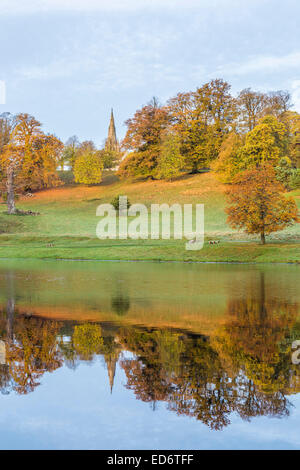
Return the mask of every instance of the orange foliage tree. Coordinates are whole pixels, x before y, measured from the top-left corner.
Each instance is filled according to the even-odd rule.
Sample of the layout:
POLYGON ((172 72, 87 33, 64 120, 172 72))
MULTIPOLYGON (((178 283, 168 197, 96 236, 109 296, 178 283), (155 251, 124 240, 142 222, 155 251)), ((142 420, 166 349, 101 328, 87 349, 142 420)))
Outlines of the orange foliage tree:
POLYGON ((63 146, 60 140, 53 135, 46 135, 41 129, 41 124, 34 117, 27 114, 19 114, 15 118, 10 128, 5 144, 0 150, 0 164, 2 172, 4 176, 3 181, 6 187, 8 213, 13 214, 17 212, 15 205, 15 191, 22 192, 28 190, 35 190, 43 188, 47 188, 59 184, 59 180, 56 172, 63 146))
POLYGON ((237 175, 234 181, 234 185, 227 191, 228 200, 230 205, 226 210, 228 214, 228 223, 234 228, 243 228, 248 234, 260 234, 262 244, 265 244, 265 236, 273 232, 279 231, 292 224, 299 221, 297 205, 292 197, 286 197, 282 194, 285 188, 277 181, 274 169, 269 165, 263 165, 250 170, 247 170, 237 175))
POLYGON ((159 157, 162 132, 167 128, 170 120, 168 109, 159 105, 155 97, 149 104, 136 112, 133 118, 126 121, 127 128, 127 132, 123 142, 124 149, 131 152, 122 162, 119 169, 119 175, 124 178, 131 177, 143 177, 145 178, 152 177, 157 166, 159 157))

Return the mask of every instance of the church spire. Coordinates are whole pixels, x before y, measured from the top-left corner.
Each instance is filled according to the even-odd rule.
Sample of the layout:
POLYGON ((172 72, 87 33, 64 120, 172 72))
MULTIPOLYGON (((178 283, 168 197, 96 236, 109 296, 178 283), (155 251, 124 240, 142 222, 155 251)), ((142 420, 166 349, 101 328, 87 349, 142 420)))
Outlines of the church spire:
POLYGON ((108 135, 105 146, 106 150, 113 151, 117 151, 119 150, 119 146, 116 133, 115 121, 114 118, 113 109, 111 109, 111 115, 108 133, 108 135))

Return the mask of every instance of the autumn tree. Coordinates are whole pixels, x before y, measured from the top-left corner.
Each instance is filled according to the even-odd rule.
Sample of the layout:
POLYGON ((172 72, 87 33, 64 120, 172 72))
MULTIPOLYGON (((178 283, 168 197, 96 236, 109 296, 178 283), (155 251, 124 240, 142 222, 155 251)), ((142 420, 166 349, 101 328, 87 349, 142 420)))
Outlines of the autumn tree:
POLYGON ((278 163, 281 158, 286 156, 288 152, 288 140, 285 126, 273 116, 269 115, 261 119, 255 128, 247 134, 244 145, 240 152, 241 168, 247 169, 259 165, 266 163, 270 163, 274 166, 278 163))
POLYGON ((75 182, 88 185, 99 184, 102 179, 103 164, 100 155, 99 151, 95 150, 91 147, 86 146, 88 147, 84 149, 79 151, 75 161, 74 170, 75 182))
POLYGON ((181 141, 181 153, 184 158, 184 166, 186 170, 194 173, 205 167, 209 166, 212 161, 216 159, 223 141, 228 133, 232 131, 235 127, 236 112, 237 108, 235 99, 231 96, 229 84, 221 79, 215 79, 205 84, 194 92, 188 93, 180 93, 174 98, 170 99, 167 103, 173 127, 180 137, 181 141))
POLYGON ((160 150, 161 137, 163 132, 169 124, 170 120, 169 113, 167 108, 160 105, 155 97, 149 104, 136 112, 133 118, 126 121, 127 128, 127 132, 123 142, 124 149, 130 153, 122 162, 119 169, 119 175, 122 177, 134 177, 153 178, 156 167, 157 167, 160 150))
POLYGON ((235 132, 231 132, 224 141, 221 146, 219 155, 217 160, 212 164, 212 168, 216 173, 219 180, 224 183, 231 183, 233 180, 236 174, 240 172, 241 170, 240 152, 243 146, 243 140, 241 136, 235 132))
POLYGON ((180 140, 178 135, 174 133, 166 133, 162 138, 156 173, 156 177, 159 179, 171 180, 179 176, 183 165, 183 158, 180 152, 180 140))
POLYGON ((284 114, 291 108, 291 96, 289 92, 282 90, 277 91, 272 91, 266 94, 265 104, 264 115, 273 115, 278 119, 282 118, 284 114))
POLYGON ((23 192, 27 190, 33 190, 50 187, 59 184, 58 177, 56 171, 62 148, 62 144, 59 139, 52 135, 47 135, 42 132, 41 125, 34 117, 27 114, 19 114, 14 118, 7 134, 5 142, 0 153, 0 161, 1 167, 4 177, 2 182, 6 188, 8 214, 15 214, 17 211, 15 205, 15 191, 23 192))
POLYGON ((239 93, 237 101, 238 103, 239 116, 242 126, 243 130, 246 130, 246 132, 252 131, 254 127, 258 124, 259 119, 263 116, 266 100, 266 96, 264 93, 258 92, 251 90, 251 87, 243 90, 239 93))
POLYGON ((297 205, 292 197, 285 197, 283 194, 284 188, 276 178, 276 174, 273 168, 269 165, 261 165, 256 168, 244 171, 236 176, 233 187, 227 191, 229 206, 226 210, 228 217, 228 222, 233 228, 244 229, 247 234, 260 234, 262 244, 265 244, 265 236, 278 231, 282 230, 296 222, 299 222, 297 205))

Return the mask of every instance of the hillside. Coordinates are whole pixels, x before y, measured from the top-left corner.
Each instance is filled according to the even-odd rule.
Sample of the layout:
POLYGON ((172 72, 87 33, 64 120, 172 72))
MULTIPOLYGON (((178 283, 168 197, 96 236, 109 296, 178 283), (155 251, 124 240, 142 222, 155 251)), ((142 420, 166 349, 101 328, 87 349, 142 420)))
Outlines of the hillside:
MULTIPOLYGON (((31 198, 23 197, 18 201, 18 208, 39 212, 40 216, 6 216, 4 202, 0 221, 0 257, 64 258, 85 259, 145 259, 168 260, 223 261, 298 261, 300 257, 300 229, 298 225, 268 237, 269 244, 265 247, 259 246, 257 239, 232 230, 226 223, 224 186, 217 181, 212 173, 187 175, 173 182, 157 181, 138 182, 132 183, 120 181, 113 175, 107 174, 100 185, 91 187, 79 186, 65 186, 36 193, 31 198), (110 202, 118 194, 126 195, 131 203, 142 203, 149 207, 153 203, 205 204, 205 232, 207 241, 211 239, 220 241, 219 245, 212 246, 208 244, 199 252, 187 252, 184 248, 185 241, 167 240, 109 240, 101 241, 96 238, 96 227, 98 220, 96 216, 96 209, 99 204, 110 202)), ((300 191, 292 193, 300 208, 300 191)))

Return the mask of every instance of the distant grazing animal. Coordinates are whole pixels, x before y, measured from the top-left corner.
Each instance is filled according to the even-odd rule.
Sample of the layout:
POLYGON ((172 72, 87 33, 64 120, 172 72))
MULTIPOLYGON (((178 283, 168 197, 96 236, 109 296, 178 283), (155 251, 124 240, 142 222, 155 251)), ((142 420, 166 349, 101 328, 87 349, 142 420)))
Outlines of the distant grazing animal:
POLYGON ((46 245, 47 248, 54 247, 54 244, 52 243, 50 243, 46 245))
POLYGON ((210 241, 209 242, 210 245, 218 244, 221 242, 219 240, 215 241, 212 240, 210 241))

